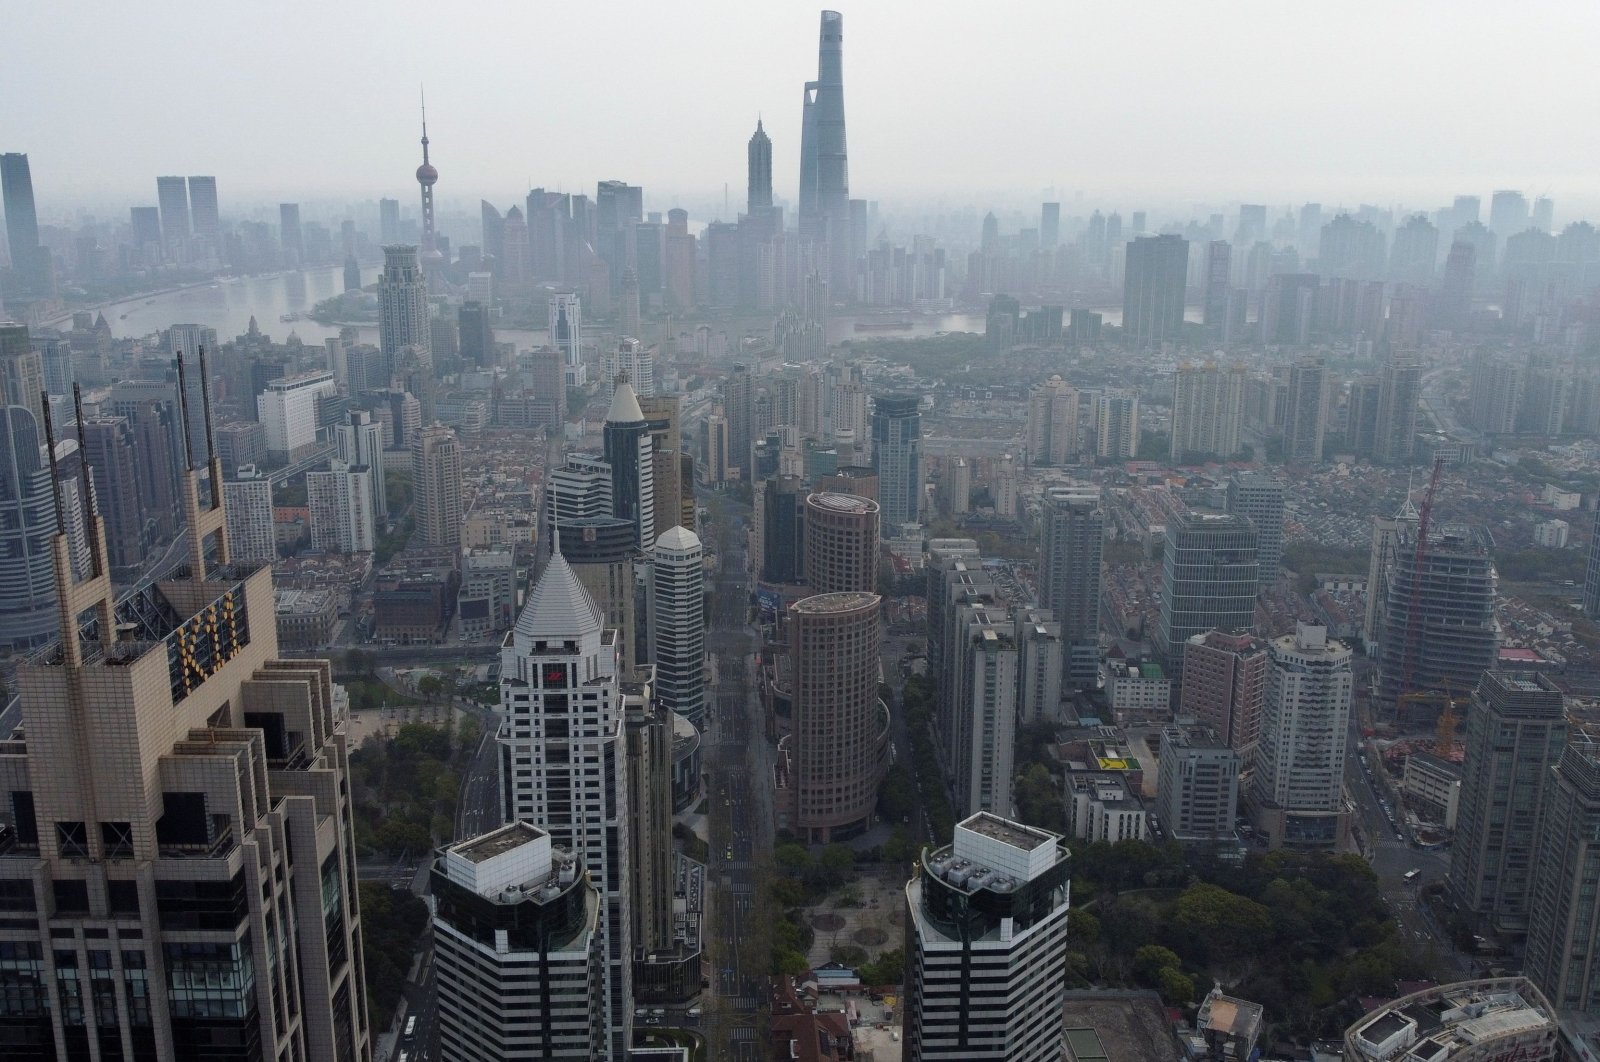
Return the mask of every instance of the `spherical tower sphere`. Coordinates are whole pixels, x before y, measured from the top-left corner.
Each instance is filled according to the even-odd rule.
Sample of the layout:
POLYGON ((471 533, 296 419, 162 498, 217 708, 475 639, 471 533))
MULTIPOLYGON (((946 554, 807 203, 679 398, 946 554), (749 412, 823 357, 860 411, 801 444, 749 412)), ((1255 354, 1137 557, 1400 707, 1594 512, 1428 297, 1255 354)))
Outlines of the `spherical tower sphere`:
POLYGON ((424 163, 416 170, 416 178, 421 185, 428 186, 432 186, 438 181, 438 172, 436 168, 429 163, 424 163))

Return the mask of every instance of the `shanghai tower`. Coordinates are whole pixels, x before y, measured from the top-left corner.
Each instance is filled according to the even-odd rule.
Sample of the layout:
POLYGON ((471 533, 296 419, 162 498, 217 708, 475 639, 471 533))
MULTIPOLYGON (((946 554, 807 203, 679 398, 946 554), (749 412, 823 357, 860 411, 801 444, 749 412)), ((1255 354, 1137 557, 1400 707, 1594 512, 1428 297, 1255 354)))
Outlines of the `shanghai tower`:
POLYGON ((831 301, 847 301, 851 298, 853 265, 850 242, 848 170, 842 75, 842 16, 836 11, 823 11, 821 15, 817 80, 805 84, 802 125, 800 186, 798 210, 801 235, 827 245, 828 276, 831 301))

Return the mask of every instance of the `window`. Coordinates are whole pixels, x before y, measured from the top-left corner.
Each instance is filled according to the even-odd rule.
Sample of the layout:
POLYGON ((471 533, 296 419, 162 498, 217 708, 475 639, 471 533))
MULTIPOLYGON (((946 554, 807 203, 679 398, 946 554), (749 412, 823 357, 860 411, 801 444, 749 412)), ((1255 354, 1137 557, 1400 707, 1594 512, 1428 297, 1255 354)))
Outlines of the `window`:
POLYGON ((79 821, 61 821, 56 823, 56 830, 58 850, 61 858, 88 858, 89 854, 87 836, 86 823, 79 821))

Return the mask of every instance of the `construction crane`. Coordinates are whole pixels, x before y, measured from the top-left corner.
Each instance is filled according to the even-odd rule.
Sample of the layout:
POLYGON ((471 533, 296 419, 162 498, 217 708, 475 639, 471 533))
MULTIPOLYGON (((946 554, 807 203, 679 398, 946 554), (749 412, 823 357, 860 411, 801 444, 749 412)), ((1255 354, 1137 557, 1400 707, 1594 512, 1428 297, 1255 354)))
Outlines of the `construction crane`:
POLYGON ((1406 646, 1403 662, 1401 689, 1406 694, 1414 693, 1415 674, 1421 634, 1421 597, 1425 557, 1434 500, 1445 464, 1444 455, 1436 454, 1429 482, 1419 512, 1411 575, 1406 634, 1406 646))

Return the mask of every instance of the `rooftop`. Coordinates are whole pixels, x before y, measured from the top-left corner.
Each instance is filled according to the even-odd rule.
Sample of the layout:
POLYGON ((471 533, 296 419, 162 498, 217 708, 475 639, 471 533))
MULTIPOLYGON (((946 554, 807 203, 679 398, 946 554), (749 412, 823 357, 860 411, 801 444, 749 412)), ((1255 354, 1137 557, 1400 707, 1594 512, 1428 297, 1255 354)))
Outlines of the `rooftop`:
POLYGON ((974 832, 1002 842, 1024 851, 1029 851, 1056 840, 1054 835, 1004 819, 987 812, 980 812, 957 824, 974 832))
POLYGON ((451 846, 448 850, 473 863, 480 863, 548 835, 544 831, 520 821, 508 824, 488 833, 451 846))
POLYGON ((877 594, 863 591, 848 591, 810 596, 795 603, 791 608, 796 612, 816 614, 841 613, 865 607, 877 603, 880 599, 877 594))
POLYGON ((839 512, 862 514, 876 512, 881 508, 876 501, 855 495, 835 492, 819 492, 809 495, 808 502, 818 507, 839 512))

